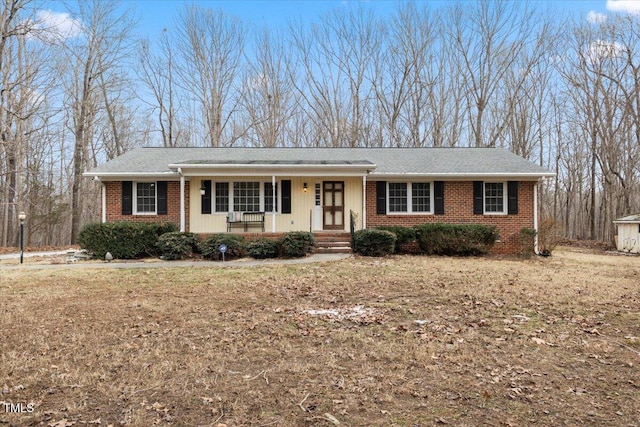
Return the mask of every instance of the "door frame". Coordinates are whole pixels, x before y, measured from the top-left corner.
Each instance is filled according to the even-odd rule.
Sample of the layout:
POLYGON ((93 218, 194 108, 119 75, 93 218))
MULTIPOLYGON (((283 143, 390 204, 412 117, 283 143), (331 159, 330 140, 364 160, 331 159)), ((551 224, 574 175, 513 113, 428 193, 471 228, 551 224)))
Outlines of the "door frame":
POLYGON ((322 224, 323 230, 344 230, 344 216, 345 194, 345 185, 344 181, 322 181, 322 224), (325 195, 327 190, 326 187, 327 184, 341 184, 341 188, 338 192, 342 193, 342 202, 341 206, 335 206, 335 194, 336 192, 335 185, 331 191, 332 195, 331 205, 328 205, 325 195), (336 214, 339 212, 342 220, 341 225, 326 225, 326 213, 331 212, 335 223, 336 214))

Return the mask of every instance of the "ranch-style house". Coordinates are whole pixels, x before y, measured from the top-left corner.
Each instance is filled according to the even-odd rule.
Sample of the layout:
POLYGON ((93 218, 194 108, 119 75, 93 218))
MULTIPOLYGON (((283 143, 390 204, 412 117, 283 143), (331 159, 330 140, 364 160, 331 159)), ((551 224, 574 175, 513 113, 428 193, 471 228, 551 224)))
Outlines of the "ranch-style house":
POLYGON ((504 149, 496 148, 156 148, 149 147, 134 149, 86 173, 102 185, 102 222, 121 221, 155 221, 176 223, 181 230, 202 234, 225 232, 274 234, 292 231, 310 231, 319 235, 324 232, 349 232, 351 211, 356 219, 356 229, 388 225, 412 226, 428 222, 451 223, 476 223, 497 226, 500 237, 494 248, 495 253, 517 253, 520 249, 520 232, 523 227, 537 229, 537 183, 544 178, 555 174, 504 149))

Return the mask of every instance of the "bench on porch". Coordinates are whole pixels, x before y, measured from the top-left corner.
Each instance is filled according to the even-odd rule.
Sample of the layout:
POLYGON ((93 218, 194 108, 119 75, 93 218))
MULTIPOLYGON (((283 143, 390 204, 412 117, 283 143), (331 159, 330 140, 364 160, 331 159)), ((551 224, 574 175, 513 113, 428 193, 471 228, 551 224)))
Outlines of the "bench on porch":
POLYGON ((232 227, 237 226, 242 226, 247 233, 249 226, 260 226, 263 233, 265 230, 264 224, 265 220, 265 212, 229 212, 229 214, 227 217, 227 232, 231 231, 232 227))

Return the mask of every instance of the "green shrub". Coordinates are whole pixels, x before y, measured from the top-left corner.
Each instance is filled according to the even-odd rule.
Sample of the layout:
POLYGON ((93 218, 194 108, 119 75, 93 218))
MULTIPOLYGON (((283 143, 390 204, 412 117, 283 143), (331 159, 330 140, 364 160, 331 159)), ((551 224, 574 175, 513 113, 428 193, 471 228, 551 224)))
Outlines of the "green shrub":
POLYGON ((520 254, 523 258, 529 258, 533 255, 535 247, 536 230, 528 228, 522 228, 520 232, 521 249, 520 254))
POLYGON ((247 249, 248 255, 253 258, 260 259, 277 258, 279 254, 279 246, 277 241, 265 238, 259 238, 249 242, 247 245, 247 249))
POLYGON ((308 232, 291 232, 287 233, 279 239, 278 243, 280 247, 280 256, 287 258, 292 258, 303 257, 312 252, 315 241, 313 235, 308 232))
POLYGON ((168 260, 178 260, 190 258, 198 251, 199 238, 194 233, 186 232, 170 232, 162 235, 158 238, 157 247, 162 258, 168 260))
POLYGON ((389 231, 396 235, 396 245, 404 244, 409 243, 415 240, 416 236, 415 230, 413 227, 393 226, 379 226, 374 229, 389 231))
POLYGON ((449 224, 436 223, 432 224, 426 224, 416 227, 416 238, 422 252, 427 254, 446 255, 458 255, 462 256, 471 255, 479 255, 487 253, 495 243, 498 236, 498 231, 496 227, 477 224, 449 224))
POLYGON ((148 223, 126 222, 114 222, 112 223, 98 223, 88 224, 79 232, 78 242, 81 247, 98 258, 103 258, 108 251, 116 259, 137 259, 149 256, 157 256, 158 250, 156 244, 160 235, 178 230, 176 225, 171 223, 148 223))
POLYGON ((394 253, 397 238, 395 234, 390 231, 377 229, 365 229, 356 231, 354 235, 354 242, 355 244, 354 251, 362 255, 369 256, 385 256, 394 253))
POLYGON ((204 258, 214 260, 222 260, 222 253, 218 250, 219 246, 223 244, 227 246, 227 250, 225 254, 225 260, 246 257, 246 245, 242 236, 234 234, 221 234, 215 234, 203 240, 199 245, 200 252, 204 258))

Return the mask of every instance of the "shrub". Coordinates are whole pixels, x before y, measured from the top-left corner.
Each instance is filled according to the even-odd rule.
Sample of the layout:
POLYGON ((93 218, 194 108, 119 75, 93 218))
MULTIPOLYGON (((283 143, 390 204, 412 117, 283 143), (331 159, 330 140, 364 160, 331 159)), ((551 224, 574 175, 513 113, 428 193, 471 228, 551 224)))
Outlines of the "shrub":
POLYGON ((292 258, 303 257, 312 252, 315 241, 312 234, 308 232, 289 232, 280 238, 278 242, 280 247, 280 256, 287 258, 292 258))
POLYGON ((427 254, 446 255, 479 255, 487 253, 495 243, 498 236, 498 231, 496 227, 477 224, 449 224, 436 223, 432 224, 425 224, 416 227, 416 238, 420 247, 421 251, 427 254))
POLYGON ((253 258, 260 259, 277 258, 279 254, 279 247, 277 241, 265 238, 259 238, 249 242, 247 245, 247 249, 248 255, 253 258))
POLYGON ((535 248, 535 242, 536 230, 528 228, 522 228, 520 232, 521 249, 520 254, 523 258, 530 258, 534 252, 535 248))
POLYGON ((162 235, 158 238, 157 247, 162 257, 167 260, 177 260, 186 259, 192 257, 194 252, 198 251, 199 238, 194 233, 186 232, 170 232, 162 235))
POLYGON ((103 258, 108 251, 116 259, 136 259, 148 256, 155 256, 159 253, 156 244, 160 235, 178 230, 176 225, 171 223, 147 223, 125 222, 115 222, 111 223, 99 223, 87 224, 80 232, 78 238, 79 245, 98 258, 103 258))
POLYGON ((380 226, 375 229, 381 230, 385 230, 391 232, 395 235, 397 239, 395 243, 395 248, 394 252, 398 252, 400 248, 400 245, 407 244, 415 241, 416 237, 415 229, 413 227, 393 226, 380 226))
POLYGON ((369 256, 385 256, 394 253, 396 243, 397 239, 396 234, 390 231, 377 229, 366 229, 356 231, 354 235, 354 240, 355 244, 354 251, 362 255, 369 256))
POLYGON ((200 251, 204 258, 214 260, 222 260, 222 253, 218 250, 219 246, 223 244, 227 246, 227 250, 225 254, 225 259, 243 258, 246 254, 246 245, 242 236, 234 234, 221 234, 215 234, 203 240, 199 245, 200 251))

